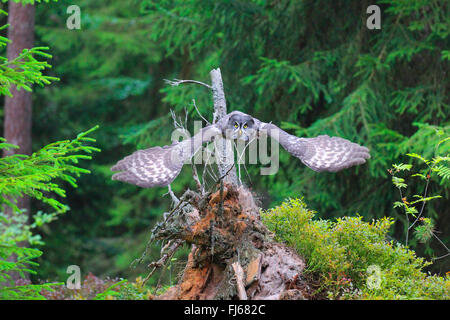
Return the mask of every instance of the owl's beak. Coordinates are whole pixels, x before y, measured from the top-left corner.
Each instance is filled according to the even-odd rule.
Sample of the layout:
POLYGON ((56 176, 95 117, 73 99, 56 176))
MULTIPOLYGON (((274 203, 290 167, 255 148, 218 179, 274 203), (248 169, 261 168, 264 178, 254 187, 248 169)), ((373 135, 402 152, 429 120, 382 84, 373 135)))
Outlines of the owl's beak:
POLYGON ((239 135, 242 135, 242 130, 239 130, 239 135))

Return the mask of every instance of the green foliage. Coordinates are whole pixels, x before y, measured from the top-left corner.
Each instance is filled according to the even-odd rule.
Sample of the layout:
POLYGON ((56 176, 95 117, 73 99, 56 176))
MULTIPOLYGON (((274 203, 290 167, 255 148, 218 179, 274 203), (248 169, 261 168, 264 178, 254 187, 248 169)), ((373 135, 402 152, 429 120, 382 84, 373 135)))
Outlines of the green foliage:
POLYGON ((432 237, 434 235, 435 227, 434 222, 429 218, 421 218, 422 224, 417 226, 414 230, 416 235, 416 238, 420 241, 424 243, 428 242, 432 237))
POLYGON ((17 283, 9 286, 4 284, 10 279, 10 272, 17 272, 24 278, 26 273, 36 274, 36 271, 31 268, 36 267, 38 264, 32 260, 38 257, 42 254, 42 251, 33 248, 19 247, 15 245, 6 245, 0 240, 0 283, 4 283, 0 288, 0 300, 23 300, 21 299, 33 300, 37 299, 42 300, 46 298, 41 293, 43 290, 52 291, 54 286, 61 285, 60 283, 33 284, 27 283, 23 284, 17 283), (14 260, 11 261, 10 257, 14 257, 14 260))
POLYGON ((393 219, 385 217, 371 222, 364 222, 360 216, 339 218, 334 222, 321 219, 314 219, 314 212, 308 209, 302 199, 290 199, 279 206, 266 211, 262 211, 262 218, 267 227, 275 233, 277 240, 282 241, 291 246, 306 259, 308 273, 319 281, 315 293, 320 296, 326 293, 329 298, 352 299, 450 299, 450 278, 427 275, 422 269, 431 263, 419 258, 413 251, 402 245, 393 241, 387 241, 387 234, 393 223, 393 219))
MULTIPOLYGON (((52 67, 45 61, 40 61, 35 58, 36 55, 48 59, 52 59, 51 55, 45 52, 50 48, 46 47, 33 47, 35 48, 25 49, 16 57, 10 61, 6 57, 0 56, 0 95, 6 95, 12 97, 10 90, 11 86, 15 85, 18 90, 23 89, 31 92, 31 84, 37 84, 41 86, 50 84, 53 81, 59 80, 57 77, 47 76, 42 73, 44 69, 52 67)), ((3 48, 11 41, 4 37, 0 36, 0 48, 3 48)), ((0 9, 0 14, 7 15, 7 12, 0 9)), ((9 25, 3 25, 0 30, 6 29, 9 25)), ((21 2, 28 3, 25 0, 21 2)))
MULTIPOLYGON (((0 159, 0 202, 12 207, 16 210, 19 210, 13 200, 25 195, 27 195, 48 204, 58 211, 66 211, 67 207, 54 198, 49 196, 48 193, 54 193, 61 197, 65 197, 65 190, 57 183, 52 181, 58 179, 65 181, 74 187, 77 187, 76 180, 82 173, 90 173, 90 171, 77 166, 79 160, 83 159, 88 160, 93 158, 87 154, 100 151, 100 149, 85 144, 96 140, 86 136, 99 127, 95 127, 78 135, 76 139, 60 141, 50 144, 29 156, 25 155, 12 155, 0 159)), ((5 148, 12 147, 11 145, 3 144, 0 147, 5 148)), ((0 141, 5 141, 1 137, 0 141)))
MULTIPOLYGON (((23 89, 31 92, 31 84, 37 84, 43 86, 59 79, 55 77, 45 76, 41 73, 43 69, 51 67, 46 61, 40 61, 35 58, 34 55, 38 56, 42 56, 46 58, 51 58, 51 56, 43 51, 48 49, 48 47, 36 47, 29 49, 24 49, 17 57, 10 61, 4 57, 0 57, 0 79, 1 83, 0 88, 0 95, 6 95, 12 97, 10 90, 11 85, 15 85, 18 90, 23 89)), ((0 47, 4 46, 7 44, 0 42, 0 47)), ((0 39, 0 41, 6 38, 0 39)))
POLYGON ((43 226, 57 219, 58 215, 62 213, 62 211, 54 212, 49 214, 39 211, 35 214, 32 217, 34 221, 30 223, 29 218, 26 212, 12 211, 11 213, 7 214, 0 212, 0 243, 4 244, 13 245, 20 242, 25 242, 33 246, 43 245, 44 243, 41 238, 41 235, 36 233, 35 229, 43 226))
POLYGON ((110 300, 145 300, 152 299, 154 295, 160 295, 164 293, 170 286, 164 286, 158 289, 156 287, 148 288, 145 285, 142 277, 137 277, 135 281, 131 282, 127 281, 122 285, 114 292, 109 291, 109 295, 107 291, 101 296, 96 296, 99 298, 104 298, 110 300))
MULTIPOLYGON (((32 230, 56 219, 58 215, 68 210, 68 207, 51 196, 50 191, 61 197, 65 197, 65 191, 55 180, 65 181, 76 187, 76 179, 82 173, 90 172, 77 166, 79 159, 91 159, 91 156, 87 156, 83 153, 91 153, 100 149, 88 145, 96 140, 86 136, 97 128, 95 127, 78 135, 76 139, 56 142, 48 145, 30 156, 22 155, 7 156, 0 159, 0 204, 14 208, 11 214, 0 213, 0 283, 10 280, 10 272, 18 272, 21 277, 25 277, 25 273, 37 274, 32 268, 39 265, 33 260, 41 256, 42 251, 18 244, 27 243, 32 246, 43 244, 40 235, 34 234, 32 230), (27 213, 19 210, 14 200, 24 195, 28 195, 49 205, 57 211, 50 214, 38 212, 33 216, 34 221, 29 225, 27 213)), ((55 282, 37 285, 32 284, 1 286, 0 291, 0 299, 44 299, 40 292, 45 289, 50 291, 55 282)), ((1 143, 0 149, 12 148, 17 147, 6 143, 1 143)))
MULTIPOLYGON (((399 192, 401 201, 395 201, 392 208, 403 208, 405 213, 406 244, 408 244, 410 232, 414 232, 416 240, 422 243, 426 243, 434 237, 438 240, 446 250, 447 254, 437 259, 446 257, 450 254, 450 250, 447 247, 439 238, 436 234, 436 226, 434 221, 430 217, 424 218, 425 206, 429 201, 442 198, 441 195, 428 196, 428 192, 431 180, 433 180, 444 186, 448 183, 450 168, 450 159, 449 155, 450 147, 449 141, 450 137, 443 138, 445 131, 441 129, 437 130, 434 128, 440 140, 436 145, 433 157, 430 159, 416 153, 409 153, 406 155, 419 162, 423 166, 424 164, 426 168, 414 169, 418 171, 410 175, 410 178, 414 178, 425 181, 424 191, 420 194, 415 194, 408 196, 406 194, 408 186, 405 179, 399 175, 407 171, 409 172, 413 168, 413 164, 395 164, 388 171, 392 176, 392 182, 399 192), (412 216, 413 220, 409 220, 412 216)), ((429 246, 427 248, 429 252, 434 252, 429 246)), ((417 184, 419 182, 413 181, 417 184)))

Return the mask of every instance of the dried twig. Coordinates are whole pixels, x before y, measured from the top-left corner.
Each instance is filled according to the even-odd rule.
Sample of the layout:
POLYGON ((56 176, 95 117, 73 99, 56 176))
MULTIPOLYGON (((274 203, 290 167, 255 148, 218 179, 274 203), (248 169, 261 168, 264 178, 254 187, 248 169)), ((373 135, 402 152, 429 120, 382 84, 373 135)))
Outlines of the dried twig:
MULTIPOLYGON (((243 149, 241 154, 239 154, 239 151, 237 146, 235 142, 233 140, 233 143, 237 153, 237 158, 238 158, 236 162, 238 163, 238 179, 240 184, 242 184, 241 177, 241 171, 240 167, 242 159, 242 158, 245 154, 245 152, 249 145, 254 141, 255 141, 256 137, 255 137, 250 140, 250 141, 246 143, 243 149)), ((248 177, 250 178, 250 177, 247 170, 245 164, 245 160, 243 164, 248 177)))
POLYGON ((449 255, 450 255, 450 250, 439 238, 433 231, 432 234, 436 239, 437 239, 440 244, 444 246, 448 253, 447 254, 440 257, 433 258, 433 260, 436 260, 441 259, 449 255))
POLYGON ((207 87, 208 89, 212 89, 213 88, 209 85, 205 83, 199 81, 193 80, 184 80, 176 79, 172 80, 164 79, 164 81, 168 84, 172 86, 177 86, 181 84, 189 83, 201 85, 207 87))
MULTIPOLYGON (((175 112, 171 109, 170 111, 172 119, 173 119, 174 125, 175 128, 181 130, 186 131, 188 115, 188 112, 185 107, 185 114, 184 125, 182 124, 181 119, 177 120, 175 112)), ((199 191, 202 193, 203 188, 198 176, 197 170, 195 165, 194 162, 195 157, 199 150, 203 150, 200 148, 201 149, 197 150, 191 159, 191 163, 193 172, 193 177, 199 191)), ((174 195, 171 190, 169 184, 169 192, 168 192, 172 198, 176 206, 177 203, 178 205, 178 201, 174 200, 176 197, 174 199, 174 195)))
POLYGON ((168 213, 164 215, 165 222, 166 221, 171 217, 173 213, 179 209, 181 210, 182 208, 188 204, 188 202, 185 202, 183 198, 182 196, 182 198, 174 208, 168 213), (180 208, 181 204, 185 204, 182 207, 181 206, 180 208))
MULTIPOLYGON (((191 164, 192 168, 193 176, 194 181, 196 182, 197 188, 202 195, 203 193, 203 189, 204 189, 199 179, 199 178, 196 166, 193 160, 195 156, 194 154, 194 156, 191 160, 191 164)), ((202 150, 201 148, 200 150, 202 150)))
POLYGON ((207 158, 205 161, 202 176, 203 185, 202 186, 202 194, 204 194, 206 186, 206 173, 208 173, 211 178, 215 181, 218 179, 210 163, 211 154, 215 154, 213 152, 206 147, 204 150, 207 152, 207 158))
MULTIPOLYGON (((426 201, 423 201, 421 209, 417 217, 412 224, 408 227, 408 231, 419 221, 424 211, 424 206, 425 208, 426 201)), ((434 166, 434 164, 429 170, 427 173, 427 181, 424 193, 423 198, 426 198, 429 184, 431 179, 430 175, 434 166)))
POLYGON ((144 284, 148 281, 158 268, 159 268, 167 263, 171 258, 179 247, 183 244, 183 240, 178 239, 171 243, 171 244, 166 253, 162 255, 158 261, 150 263, 148 266, 149 268, 153 268, 143 281, 143 285, 144 284))
POLYGON ((184 129, 183 125, 176 119, 176 115, 174 110, 170 109, 171 116, 173 120, 175 129, 184 129))
POLYGON ((169 194, 175 206, 178 205, 178 204, 180 201, 173 192, 171 188, 171 186, 169 183, 168 188, 168 192, 162 196, 169 194))
POLYGON ((198 114, 207 124, 208 125, 212 124, 205 118, 204 118, 198 109, 196 105, 195 99, 191 100, 193 101, 193 105, 198 114))
POLYGON ((223 180, 220 180, 220 195, 219 212, 219 216, 223 216, 224 208, 224 196, 223 198, 224 185, 223 180))
POLYGON ((234 167, 235 164, 233 162, 233 165, 229 168, 227 172, 216 180, 216 183, 218 183, 222 181, 231 171, 234 167))
POLYGON ((236 283, 238 294, 240 300, 248 300, 244 284, 244 272, 239 262, 234 262, 232 265, 233 268, 235 273, 236 283))

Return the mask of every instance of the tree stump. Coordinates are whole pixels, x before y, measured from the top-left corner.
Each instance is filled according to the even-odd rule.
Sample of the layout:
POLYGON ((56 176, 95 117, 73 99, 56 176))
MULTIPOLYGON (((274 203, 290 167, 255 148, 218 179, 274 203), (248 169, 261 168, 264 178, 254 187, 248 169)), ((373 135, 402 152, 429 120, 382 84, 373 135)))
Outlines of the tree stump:
MULTIPOLYGON (((172 225, 170 238, 183 241, 193 245, 183 274, 178 284, 155 299, 209 299, 305 299, 308 293, 306 282, 303 277, 304 261, 294 250, 282 244, 274 242, 273 235, 261 222, 258 208, 250 191, 242 186, 236 187, 226 183, 221 190, 201 196, 191 194, 189 211, 183 213, 189 217, 182 219, 188 225, 180 226, 175 233, 172 225)), ((155 233, 156 238, 168 237, 168 233, 160 230, 155 233)))

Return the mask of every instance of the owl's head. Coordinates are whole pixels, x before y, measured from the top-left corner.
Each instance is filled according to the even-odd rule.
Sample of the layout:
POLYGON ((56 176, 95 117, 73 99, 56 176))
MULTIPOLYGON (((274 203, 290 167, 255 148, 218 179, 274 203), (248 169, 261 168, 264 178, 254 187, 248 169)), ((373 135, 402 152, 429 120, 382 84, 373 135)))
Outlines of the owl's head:
POLYGON ((230 116, 226 127, 227 133, 227 137, 230 139, 236 139, 241 140, 248 141, 254 137, 255 133, 255 123, 254 118, 246 114, 240 112, 236 112, 230 116))

